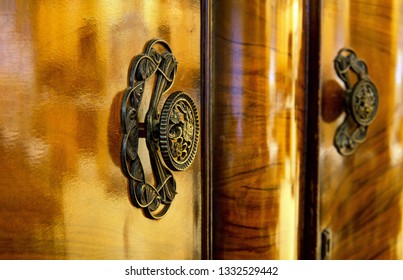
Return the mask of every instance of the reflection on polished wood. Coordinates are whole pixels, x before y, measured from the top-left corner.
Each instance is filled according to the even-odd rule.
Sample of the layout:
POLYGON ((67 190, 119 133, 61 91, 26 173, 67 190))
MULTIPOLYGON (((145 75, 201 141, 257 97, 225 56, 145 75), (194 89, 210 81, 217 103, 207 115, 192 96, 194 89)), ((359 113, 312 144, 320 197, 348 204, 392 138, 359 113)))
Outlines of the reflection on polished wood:
POLYGON ((303 159, 304 117, 304 76, 303 1, 241 1, 216 1, 213 6, 213 33, 214 117, 213 122, 214 140, 213 165, 214 195, 214 258, 227 259, 297 259, 298 242, 300 178, 303 159))
POLYGON ((0 1, 0 8, 0 156, 0 259, 197 259, 201 257, 201 191, 200 156, 197 156, 191 168, 184 174, 177 174, 178 195, 166 218, 157 222, 146 219, 141 211, 130 204, 127 181, 120 168, 120 110, 121 94, 127 85, 127 69, 132 57, 141 52, 146 41, 157 36, 169 42, 181 64, 175 86, 189 93, 200 107, 200 4, 192 0, 176 1, 174 6, 168 1, 95 1, 0 1))
POLYGON ((345 116, 327 112, 322 106, 319 141, 320 154, 319 169, 320 205, 320 230, 329 229, 332 233, 332 245, 329 258, 336 259, 403 259, 403 140, 403 97, 402 93, 403 29, 403 5, 401 1, 387 0, 343 1, 323 1, 322 19, 321 74, 322 87, 320 91, 321 100, 329 100, 328 91, 329 82, 342 84, 333 69, 333 59, 341 47, 351 47, 367 63, 370 75, 378 89, 380 103, 375 121, 370 125, 366 141, 359 146, 354 154, 348 157, 341 157, 333 145, 334 132, 345 116))

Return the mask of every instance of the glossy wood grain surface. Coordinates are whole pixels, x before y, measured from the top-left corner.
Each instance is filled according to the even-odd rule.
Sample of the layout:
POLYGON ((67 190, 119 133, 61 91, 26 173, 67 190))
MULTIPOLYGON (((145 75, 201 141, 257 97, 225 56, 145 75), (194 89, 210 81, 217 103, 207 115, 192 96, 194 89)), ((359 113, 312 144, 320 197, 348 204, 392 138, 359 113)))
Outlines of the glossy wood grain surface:
POLYGON ((320 213, 320 230, 328 229, 333 233, 329 258, 336 259, 403 259, 403 96, 402 92, 403 38, 403 1, 382 0, 348 1, 322 1, 322 18, 320 90, 321 106, 319 143, 320 153, 319 169, 320 213), (333 60, 341 47, 351 47, 368 64, 369 74, 377 87, 380 97, 380 103, 375 121, 369 127, 369 132, 366 141, 358 147, 355 153, 347 158, 338 154, 333 144, 334 133, 344 117, 342 95, 344 86, 333 69, 333 60))
MULTIPOLYGON (((197 259, 201 257, 201 194, 200 151, 189 171, 175 174, 178 193, 166 217, 158 221, 147 219, 140 210, 130 204, 127 181, 120 167, 121 130, 120 125, 120 101, 127 84, 127 70, 132 57, 141 53, 146 42, 155 37, 167 40, 180 64, 173 89, 189 92, 200 108, 200 2, 191 0, 175 1, 0 1, 0 243, 0 259, 197 259)), ((148 158, 145 145, 141 143, 141 157, 148 158)), ((145 165, 147 176, 152 178, 149 167, 145 165)))
POLYGON ((221 259, 292 259, 297 257, 298 244, 300 178, 303 159, 304 117, 304 79, 303 2, 299 1, 213 1, 213 8, 213 101, 213 147, 214 233, 214 257, 221 259))

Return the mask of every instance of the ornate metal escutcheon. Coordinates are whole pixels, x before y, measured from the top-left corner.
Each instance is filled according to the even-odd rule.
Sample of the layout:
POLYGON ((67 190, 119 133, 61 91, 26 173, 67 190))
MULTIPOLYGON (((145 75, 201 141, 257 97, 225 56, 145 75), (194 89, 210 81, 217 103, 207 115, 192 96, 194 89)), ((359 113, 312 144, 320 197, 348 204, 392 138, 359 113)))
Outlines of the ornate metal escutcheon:
POLYGON ((168 96, 160 112, 159 105, 162 98, 172 86, 176 75, 178 64, 169 46, 164 40, 154 39, 147 43, 143 54, 134 57, 130 64, 128 76, 128 86, 123 97, 121 108, 121 125, 123 133, 121 160, 123 171, 129 180, 130 197, 134 205, 143 209, 149 218, 160 219, 166 214, 176 194, 176 183, 172 171, 182 171, 187 169, 194 160, 197 149, 199 134, 199 120, 196 106, 192 98, 184 92, 178 91, 173 93, 168 96), (139 144, 139 137, 145 137, 155 183, 146 182, 143 166, 138 154, 139 144), (139 121, 139 109, 145 89, 145 84, 152 76, 156 76, 153 91, 151 95, 150 104, 143 123, 139 121))
POLYGON ((334 144, 340 154, 344 156, 351 155, 356 149, 359 144, 363 142, 366 138, 369 124, 373 121, 377 112, 379 100, 379 96, 376 88, 369 76, 367 66, 365 62, 357 57, 356 53, 352 50, 347 48, 343 48, 338 53, 334 61, 334 65, 337 75, 344 83, 346 88, 345 95, 346 107, 345 105, 346 116, 342 124, 337 128, 334 140, 334 144), (357 77, 357 81, 353 84, 350 78, 349 72, 353 72, 357 77))

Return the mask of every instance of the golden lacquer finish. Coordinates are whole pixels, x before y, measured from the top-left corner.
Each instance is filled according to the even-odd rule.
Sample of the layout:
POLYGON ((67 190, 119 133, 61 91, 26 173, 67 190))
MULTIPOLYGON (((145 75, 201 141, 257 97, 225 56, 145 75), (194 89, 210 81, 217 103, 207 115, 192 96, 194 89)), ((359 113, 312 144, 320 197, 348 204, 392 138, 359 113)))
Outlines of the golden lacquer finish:
POLYGON ((403 97, 402 93, 403 31, 403 2, 388 0, 338 1, 322 1, 321 74, 321 85, 320 96, 321 100, 319 177, 320 205, 320 230, 330 229, 332 236, 329 258, 338 259, 403 259, 403 253, 403 133, 403 97), (353 155, 346 157, 340 156, 333 145, 333 139, 336 128, 343 121, 343 84, 337 77, 333 67, 333 60, 338 50, 343 47, 351 48, 367 63, 370 75, 378 90, 380 102, 376 119, 370 126, 366 141, 359 146, 353 155))
MULTIPOLYGON (((201 257, 201 194, 200 156, 197 156, 191 168, 182 174, 175 174, 178 193, 167 216, 159 222, 145 218, 142 211, 130 204, 127 179, 120 168, 120 148, 122 135, 120 125, 120 104, 123 92, 127 85, 127 70, 132 57, 141 53, 146 42, 155 37, 167 40, 180 64, 173 89, 187 91, 200 107, 200 4, 194 1, 0 1, 0 157, 0 259, 192 259, 201 257)), ((141 157, 147 159, 148 153, 143 142, 140 148, 141 157)), ((146 175, 152 178, 150 167, 145 163, 146 175)), ((144 111, 149 105, 144 102, 144 111)))
POLYGON ((227 259, 297 259, 298 242, 300 177, 301 173, 304 130, 304 80, 303 1, 251 1, 221 1, 213 2, 213 71, 214 79, 213 88, 214 100, 213 129, 214 231, 214 258, 227 259))

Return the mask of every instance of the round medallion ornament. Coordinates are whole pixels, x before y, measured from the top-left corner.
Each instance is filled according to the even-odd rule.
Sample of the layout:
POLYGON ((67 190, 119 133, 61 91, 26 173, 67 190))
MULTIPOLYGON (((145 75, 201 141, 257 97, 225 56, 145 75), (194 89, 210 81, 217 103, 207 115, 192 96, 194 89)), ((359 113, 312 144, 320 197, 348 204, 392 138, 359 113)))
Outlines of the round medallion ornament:
POLYGON ((377 111, 378 103, 378 93, 373 83, 367 80, 362 80, 356 84, 353 90, 351 98, 352 113, 356 121, 361 125, 368 126, 374 119, 377 111))
POLYGON ((199 135, 199 121, 197 112, 197 108, 192 98, 184 92, 179 91, 170 95, 164 104, 161 112, 160 125, 160 141, 159 143, 162 156, 166 165, 171 169, 177 171, 181 171, 187 169, 192 163, 196 154, 199 135))

